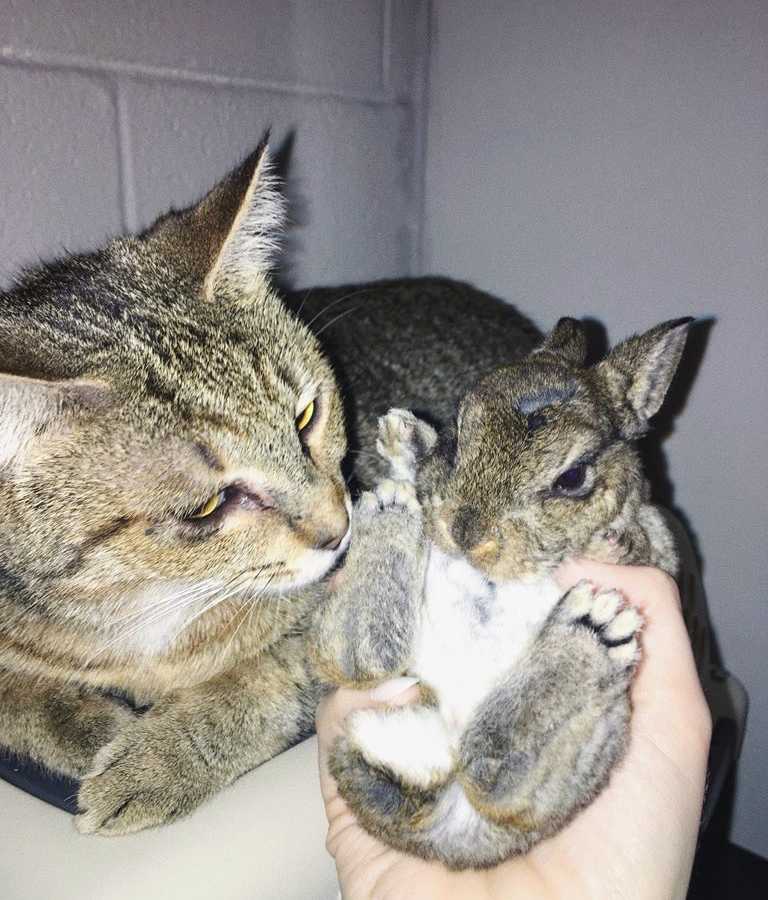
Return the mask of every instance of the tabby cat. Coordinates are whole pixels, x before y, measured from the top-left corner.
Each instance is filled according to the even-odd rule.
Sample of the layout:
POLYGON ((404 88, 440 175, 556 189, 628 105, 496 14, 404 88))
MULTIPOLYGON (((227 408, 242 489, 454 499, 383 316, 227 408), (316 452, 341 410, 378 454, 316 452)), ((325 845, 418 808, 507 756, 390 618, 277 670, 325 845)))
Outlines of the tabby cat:
POLYGON ((141 235, 118 238, 94 253, 66 258, 24 273, 0 303, 0 747, 79 781, 77 828, 84 833, 123 834, 183 816, 222 787, 310 733, 319 687, 307 656, 307 623, 323 592, 321 579, 339 560, 349 541, 350 494, 341 468, 347 450, 343 403, 347 404, 355 446, 352 474, 365 486, 379 471, 372 444, 376 418, 394 402, 447 418, 466 386, 485 372, 530 350, 536 330, 511 308, 463 285, 437 279, 384 283, 279 297, 268 278, 270 258, 280 237, 283 208, 263 144, 194 207, 165 215, 141 235), (335 372, 316 335, 336 316, 346 312, 326 335, 335 372))

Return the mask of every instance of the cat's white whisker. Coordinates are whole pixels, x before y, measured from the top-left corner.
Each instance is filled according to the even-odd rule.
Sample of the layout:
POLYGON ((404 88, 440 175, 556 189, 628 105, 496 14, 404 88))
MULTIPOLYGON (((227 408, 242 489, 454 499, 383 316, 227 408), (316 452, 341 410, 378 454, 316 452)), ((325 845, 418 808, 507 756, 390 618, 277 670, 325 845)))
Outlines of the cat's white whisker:
POLYGON ((257 602, 276 575, 273 573, 255 597, 249 599, 247 604, 242 608, 248 612, 237 626, 226 646, 223 652, 226 654, 233 643, 239 631, 246 621, 250 622, 256 609, 263 607, 257 602))
POLYGON ((154 624, 175 612, 199 600, 211 595, 214 591, 220 589, 218 585, 203 584, 197 589, 178 593, 149 606, 145 609, 139 611, 139 620, 122 632, 122 636, 126 636, 154 624))
POLYGON ((152 603, 111 620, 111 624, 127 621, 136 618, 144 616, 149 612, 171 604, 180 599, 192 597, 198 594, 202 594, 210 590, 210 584, 204 582, 202 583, 196 583, 176 593, 160 598, 152 603))
MULTIPOLYGON (((242 583, 235 583, 230 589, 221 595, 216 597, 210 602, 184 623, 174 636, 174 641, 178 639, 179 635, 188 627, 208 611, 243 590, 246 586, 242 583)), ((249 572, 235 577, 230 583, 237 582, 244 578, 254 578, 249 572)), ((265 585, 264 590, 268 585, 274 576, 272 574, 265 585)), ((266 567, 262 566, 260 572, 266 567)))
MULTIPOLYGON (((158 602, 147 610, 140 611, 143 615, 138 622, 134 622, 120 631, 101 646, 98 651, 88 658, 85 662, 86 667, 111 647, 128 640, 143 630, 151 627, 163 619, 201 599, 205 600, 220 588, 216 585, 198 585, 196 590, 189 590, 180 592, 158 602)), ((231 584, 232 579, 224 585, 231 584)))
POLYGON ((323 324, 323 326, 314 334, 317 338, 326 330, 341 319, 354 312, 358 311, 360 307, 359 306, 343 311, 329 321, 323 324))
POLYGON ((149 603, 139 603, 138 607, 122 616, 116 617, 111 620, 112 625, 144 617, 163 608, 167 608, 179 601, 185 600, 211 590, 211 585, 206 583, 195 585, 174 593, 164 595, 149 603))
MULTIPOLYGON (((206 583, 194 585, 162 599, 141 610, 126 617, 132 624, 122 630, 103 645, 98 652, 87 661, 86 665, 92 662, 94 658, 116 644, 127 641, 144 631, 151 628, 166 618, 170 618, 185 608, 202 601, 203 605, 201 609, 183 624, 174 637, 174 641, 184 628, 212 608, 238 592, 243 587, 242 580, 247 575, 241 574, 231 578, 222 585, 206 583)), ((266 566, 261 566, 256 573, 256 577, 262 574, 266 566)))
POLYGON ((312 288, 309 288, 305 293, 301 303, 296 314, 299 318, 310 295, 314 292, 312 288))
MULTIPOLYGON (((339 305, 339 304, 356 296, 369 292, 369 287, 351 292, 338 298, 321 309, 306 325, 307 328, 311 328, 312 324, 324 314, 339 305)), ((326 324, 322 327, 325 328, 326 324)))

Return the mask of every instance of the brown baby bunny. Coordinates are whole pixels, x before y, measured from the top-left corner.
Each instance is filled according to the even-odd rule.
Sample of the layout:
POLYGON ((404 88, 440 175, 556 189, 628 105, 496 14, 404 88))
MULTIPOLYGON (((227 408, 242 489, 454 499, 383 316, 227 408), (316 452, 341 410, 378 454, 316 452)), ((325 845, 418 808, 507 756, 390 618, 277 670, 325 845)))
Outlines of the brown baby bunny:
POLYGON ((408 411, 393 410, 380 421, 379 452, 390 463, 390 477, 362 497, 353 514, 355 538, 333 595, 318 613, 316 654, 323 672, 336 683, 363 684, 404 673, 420 679, 422 698, 415 706, 355 711, 332 754, 331 768, 340 790, 364 828, 393 847, 458 868, 491 866, 557 832, 598 795, 627 746, 630 715, 629 689, 640 654, 641 616, 615 592, 580 582, 563 596, 552 576, 558 564, 582 556, 623 563, 652 564, 674 574, 676 559, 672 538, 658 510, 652 506, 635 445, 661 405, 682 355, 690 318, 667 322, 619 344, 598 364, 585 368, 586 340, 580 323, 563 318, 541 346, 519 362, 492 372, 462 398, 456 421, 439 434, 408 411))

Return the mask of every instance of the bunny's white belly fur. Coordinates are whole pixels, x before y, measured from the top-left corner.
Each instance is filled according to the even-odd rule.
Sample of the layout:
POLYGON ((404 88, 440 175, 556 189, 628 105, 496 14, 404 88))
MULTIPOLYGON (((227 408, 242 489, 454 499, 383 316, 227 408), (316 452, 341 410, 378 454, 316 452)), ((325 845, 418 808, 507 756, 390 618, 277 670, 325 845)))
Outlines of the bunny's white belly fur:
POLYGON ((450 557, 434 545, 430 549, 420 622, 415 642, 411 671, 438 694, 441 715, 455 739, 460 736, 480 704, 522 653, 560 597, 561 592, 553 580, 492 584, 465 559, 450 557))
MULTIPOLYGON (((384 712, 374 709, 357 711, 348 726, 351 739, 370 764, 388 768, 410 785, 426 788, 449 778, 455 764, 460 738, 481 703, 494 689, 525 649, 561 596, 553 580, 492 584, 464 559, 450 557, 434 546, 430 548, 420 616, 409 671, 435 692, 440 707, 406 706, 384 712)), ((487 827, 468 802, 461 789, 455 784, 444 796, 435 819, 443 841, 454 834, 466 836, 473 828, 487 827)))

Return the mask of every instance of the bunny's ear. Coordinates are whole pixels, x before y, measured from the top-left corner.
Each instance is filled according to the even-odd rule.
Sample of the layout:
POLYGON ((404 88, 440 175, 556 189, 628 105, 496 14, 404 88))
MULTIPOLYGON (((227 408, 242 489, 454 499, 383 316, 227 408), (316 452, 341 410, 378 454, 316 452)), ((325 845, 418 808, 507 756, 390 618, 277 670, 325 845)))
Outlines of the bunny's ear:
POLYGON ((575 366, 583 366, 586 359, 587 349, 586 333, 583 324, 578 320, 564 316, 556 324, 539 349, 543 351, 549 351, 559 355, 575 366))
POLYGON ((649 420, 660 408, 681 359, 692 317, 687 317, 665 322, 640 335, 633 336, 617 345, 606 358, 596 366, 596 370, 603 380, 617 405, 623 413, 623 431, 628 437, 638 436, 646 431, 649 420))
POLYGON ((64 381, 58 382, 12 375, 0 374, 0 471, 25 457, 26 453, 51 430, 63 427, 78 414, 108 404, 109 388, 96 382, 82 381, 64 381))

